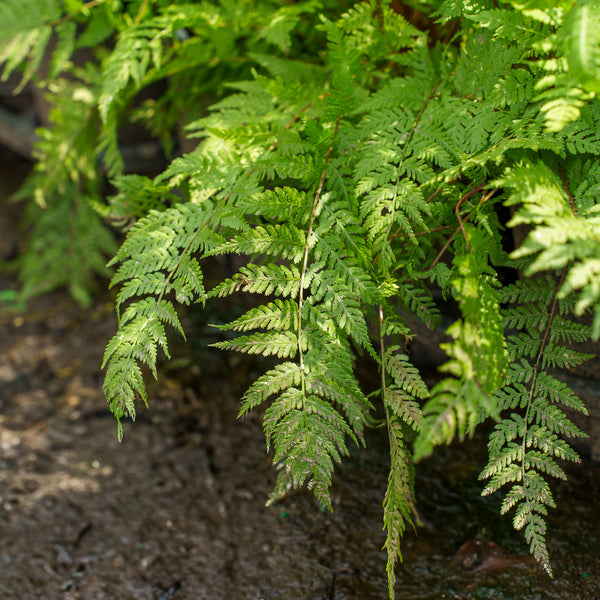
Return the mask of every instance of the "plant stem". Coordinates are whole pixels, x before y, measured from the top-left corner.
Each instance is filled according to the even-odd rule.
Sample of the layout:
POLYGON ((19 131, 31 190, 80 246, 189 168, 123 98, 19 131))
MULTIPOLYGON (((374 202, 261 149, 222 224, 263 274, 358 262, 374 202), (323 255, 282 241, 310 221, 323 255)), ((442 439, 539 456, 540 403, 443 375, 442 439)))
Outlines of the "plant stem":
POLYGON ((305 408, 306 396, 305 368, 304 359, 304 355, 302 347, 302 336, 303 332, 302 323, 302 316, 304 301, 304 283, 308 265, 308 258, 310 250, 310 241, 312 236, 317 208, 319 204, 329 162, 335 138, 338 132, 341 115, 338 115, 335 126, 330 145, 324 159, 324 166, 314 198, 310 218, 305 244, 299 285, 298 306, 298 324, 297 329, 299 360, 300 366, 303 409, 305 408))

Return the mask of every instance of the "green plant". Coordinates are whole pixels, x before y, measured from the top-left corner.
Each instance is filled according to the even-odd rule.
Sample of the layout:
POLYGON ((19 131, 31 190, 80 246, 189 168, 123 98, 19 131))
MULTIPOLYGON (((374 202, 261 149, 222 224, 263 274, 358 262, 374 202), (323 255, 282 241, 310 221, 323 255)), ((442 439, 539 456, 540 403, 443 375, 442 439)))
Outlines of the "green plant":
MULTIPOLYGON (((269 503, 306 484, 327 508, 334 465, 348 452, 347 442, 362 444, 364 427, 381 422, 388 430, 391 461, 384 510, 390 598, 394 596, 394 573, 404 529, 415 522, 413 466, 440 445, 471 435, 482 420, 496 419, 482 476, 487 494, 508 486, 501 512, 514 511, 514 527, 523 528, 533 556, 552 574, 546 544, 545 512, 554 502, 546 477, 566 477, 557 460, 580 460, 564 438, 583 436, 562 409, 587 410, 555 374, 589 358, 571 345, 600 336, 600 246, 597 233, 600 178, 600 105, 595 97, 600 81, 600 3, 595 0, 500 2, 494 0, 390 3, 372 0, 341 7, 335 2, 132 2, 57 3, 32 21, 22 21, 22 2, 7 1, 0 9, 0 23, 14 23, 0 32, 6 73, 24 64, 25 78, 34 76, 51 31, 60 39, 53 54, 54 76, 66 69, 77 84, 48 82, 57 105, 83 96, 86 113, 47 130, 39 147, 43 159, 33 180, 36 196, 53 173, 54 181, 90 183, 98 151, 118 192, 105 204, 94 194, 89 200, 104 217, 134 222, 111 262, 120 327, 104 353, 106 397, 116 418, 135 417, 137 400, 147 401, 142 369, 156 370, 159 349, 168 356, 166 325, 183 333, 176 306, 224 297, 238 291, 264 296, 264 302, 227 325, 230 336, 215 347, 278 358, 278 363, 253 382, 244 396, 240 415, 263 406, 265 435, 277 466, 277 482, 269 503), (120 121, 133 114, 169 147, 181 114, 189 120, 185 131, 199 143, 192 152, 175 158, 155 179, 123 173, 117 134, 120 121), (462 316, 449 326, 440 381, 429 390, 406 352, 412 336, 408 317, 439 327, 438 294, 454 300, 462 316), (206 291, 201 270, 202 258, 234 253, 248 258, 237 273, 206 291), (366 397, 353 370, 356 353, 369 355, 381 373, 379 392, 366 397), (116 43, 80 69, 68 64, 70 49, 114 38, 116 43), (140 106, 133 101, 140 90, 161 79, 168 83, 165 94, 140 106), (65 145, 87 161, 61 172, 51 167, 65 145), (518 225, 527 228, 525 242, 512 253, 503 229, 518 225), (88 125, 100 133, 95 145, 82 133, 88 125), (576 319, 586 313, 593 314, 591 327, 576 319)), ((24 267, 25 289, 33 275, 24 267)), ((108 248, 98 244, 95 256, 108 248)))

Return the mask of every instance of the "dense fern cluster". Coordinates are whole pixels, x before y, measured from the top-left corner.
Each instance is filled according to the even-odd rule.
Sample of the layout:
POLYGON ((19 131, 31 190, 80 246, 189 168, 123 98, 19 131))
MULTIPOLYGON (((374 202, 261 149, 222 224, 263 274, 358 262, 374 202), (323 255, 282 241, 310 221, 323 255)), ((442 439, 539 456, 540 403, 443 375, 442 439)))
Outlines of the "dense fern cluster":
POLYGON ((390 444, 390 473, 383 507, 391 598, 402 533, 415 520, 414 464, 440 445, 471 434, 488 417, 497 421, 489 443, 490 458, 482 473, 488 494, 510 485, 501 511, 515 510, 514 527, 524 530, 534 556, 550 574, 544 514, 554 503, 546 477, 565 477, 558 460, 579 460, 565 438, 582 436, 560 406, 585 412, 585 407, 553 373, 587 359, 572 344, 600 336, 600 246, 597 233, 600 180, 600 106, 595 96, 600 84, 600 5, 594 1, 500 3, 489 0, 406 3, 420 10, 374 0, 356 3, 341 14, 335 2, 157 2, 29 3, 46 7, 22 17, 22 2, 7 1, 0 9, 0 53, 7 73, 22 67, 25 79, 38 76, 44 51, 52 54, 45 84, 56 104, 52 126, 41 132, 38 168, 26 192, 36 200, 36 231, 22 265, 26 293, 69 282, 78 298, 112 246, 98 219, 89 207, 113 223, 128 223, 127 237, 108 265, 115 268, 119 329, 105 351, 107 401, 118 420, 135 416, 137 398, 146 401, 142 368, 155 372, 160 350, 168 356, 166 326, 182 332, 176 305, 218 299, 239 291, 263 296, 265 301, 223 327, 233 333, 219 348, 280 359, 245 392, 240 414, 262 407, 268 448, 273 449, 278 478, 270 503, 306 483, 329 509, 333 468, 348 451, 348 441, 362 444, 364 427, 383 413, 390 444), (183 124, 196 149, 174 158, 157 178, 124 173, 118 135, 120 123, 129 117, 146 124, 168 152, 175 152, 177 131, 183 124), (438 294, 455 301, 461 316, 450 325, 439 381, 430 390, 410 360, 411 318, 439 327, 438 294), (89 262, 55 276, 33 257, 42 236, 50 250, 41 261, 63 265, 48 219, 69 230, 74 250, 80 235, 87 239, 89 262), (247 256, 244 267, 208 291, 202 282, 202 258, 227 254, 247 256), (370 355, 381 373, 379 394, 365 396, 354 370, 356 354, 370 355), (71 62, 72 50, 105 42, 82 69, 71 62), (511 253, 503 226, 528 228, 525 242, 511 253), (166 91, 159 98, 137 101, 139 91, 159 81, 166 91), (101 199, 101 167, 118 190, 106 203, 101 199), (573 319, 593 311, 591 327, 573 319), (53 34, 59 39, 52 53, 45 47, 53 34), (513 211, 509 223, 502 222, 505 205, 513 211))

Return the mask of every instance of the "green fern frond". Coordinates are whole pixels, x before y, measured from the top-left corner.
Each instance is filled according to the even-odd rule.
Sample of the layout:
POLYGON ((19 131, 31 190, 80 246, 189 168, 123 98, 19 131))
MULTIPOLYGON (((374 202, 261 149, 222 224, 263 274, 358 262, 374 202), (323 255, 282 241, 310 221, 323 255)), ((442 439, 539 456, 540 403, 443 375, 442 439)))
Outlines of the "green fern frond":
POLYGON ((75 185, 71 184, 62 190, 62 196, 53 200, 51 205, 41 208, 34 204, 30 209, 29 216, 35 223, 27 249, 20 259, 21 276, 23 284, 20 295, 24 300, 49 292, 59 287, 65 286, 75 300, 85 306, 91 304, 93 290, 97 287, 96 276, 109 276, 110 272, 106 267, 106 258, 114 253, 116 247, 114 239, 92 207, 92 200, 88 197, 82 196, 75 185), (82 256, 87 258, 82 262, 82 256))
POLYGON ((536 330, 532 331, 522 332, 516 335, 512 335, 507 338, 510 343, 509 352, 512 360, 524 357, 532 358, 536 356, 541 346, 542 341, 540 332, 536 330))
POLYGON ((567 418, 565 414, 559 407, 549 404, 541 398, 536 398, 530 406, 530 410, 533 422, 547 428, 550 432, 554 432, 569 438, 585 437, 586 435, 567 418))
POLYGON ((409 359, 405 354, 399 353, 400 348, 397 346, 390 346, 386 348, 386 352, 384 360, 386 369, 392 378, 395 384, 412 396, 419 399, 426 399, 429 395, 429 390, 420 375, 418 370, 412 364, 409 359))
POLYGON ((296 355, 298 343, 297 339, 293 333, 285 331, 281 332, 256 332, 248 336, 239 336, 234 339, 212 344, 212 346, 222 349, 227 349, 250 354, 256 354, 264 356, 276 356, 280 358, 292 358, 296 355))
POLYGON ((223 281, 210 291, 210 297, 223 297, 238 291, 241 291, 269 296, 275 294, 281 297, 296 297, 299 291, 301 278, 299 270, 295 265, 259 264, 250 263, 248 266, 240 268, 239 272, 232 277, 223 281))
POLYGON ((253 383, 244 395, 242 407, 239 414, 242 415, 252 410, 264 402, 267 398, 284 390, 291 389, 297 389, 301 382, 301 374, 299 364, 292 362, 284 362, 279 364, 259 377, 253 383))
POLYGON ((565 48, 565 52, 568 63, 570 75, 587 89, 596 92, 600 92, 600 6, 596 0, 586 0, 586 1, 574 3, 572 8, 567 13, 560 34, 560 39, 565 48))
POLYGON ((346 286, 342 282, 329 279, 328 274, 321 272, 315 272, 312 278, 310 290, 312 295, 310 300, 314 303, 309 312, 309 321, 318 322, 322 317, 323 312, 331 317, 336 321, 336 325, 342 330, 361 347, 366 348, 370 345, 367 325, 358 300, 348 294, 346 286))
POLYGON ((472 252, 455 259, 455 277, 451 282, 464 319, 456 321, 446 332, 454 338, 454 342, 441 345, 451 359, 441 367, 442 371, 450 374, 452 378, 447 378, 436 384, 423 410, 425 422, 422 432, 415 445, 415 454, 418 459, 430 453, 435 445, 451 442, 456 435, 461 439, 467 435, 472 435, 481 415, 496 416, 496 406, 492 395, 503 383, 508 363, 508 354, 504 337, 496 280, 489 275, 490 269, 486 259, 486 253, 489 249, 489 240, 481 230, 476 230, 470 226, 466 231, 472 252))
POLYGON ((559 368, 567 370, 571 368, 582 364, 593 357, 593 354, 587 354, 575 351, 569 348, 562 346, 556 346, 550 343, 543 349, 541 365, 543 369, 548 366, 554 368, 559 368))
MULTIPOLYGON (((306 484, 327 509, 332 510, 329 492, 335 462, 340 462, 342 456, 349 453, 340 435, 341 432, 349 433, 349 429, 337 412, 327 403, 314 396, 308 396, 304 410, 291 410, 279 418, 273 431, 275 456, 274 461, 285 460, 285 474, 291 478, 293 488, 298 488, 306 484)), ((280 496, 274 492, 269 499, 269 503, 276 501, 280 496)), ((265 425, 269 419, 265 414, 265 425)))
POLYGON ((298 308, 296 303, 290 300, 282 301, 277 299, 273 302, 251 309, 239 318, 225 325, 217 325, 218 328, 236 331, 246 331, 256 329, 284 329, 293 330, 297 329, 298 308))
POLYGON ((308 221, 308 210, 310 207, 310 200, 305 193, 295 188, 286 187, 267 190, 259 194, 246 198, 240 202, 240 208, 254 215, 278 222, 291 222, 307 225, 308 221))
POLYGON ((535 383, 535 393, 537 396, 548 397, 553 402, 557 404, 562 404, 567 407, 587 415, 588 411, 584 404, 573 392, 566 383, 560 381, 546 372, 542 371, 537 376, 535 383))
POLYGON ((121 418, 128 416, 135 419, 135 399, 140 396, 147 403, 140 366, 145 364, 155 375, 158 347, 168 357, 168 347, 164 324, 169 325, 184 334, 171 298, 182 304, 205 299, 201 269, 194 255, 198 250, 205 251, 215 245, 219 239, 206 226, 212 217, 193 204, 182 204, 164 211, 152 211, 133 226, 111 264, 122 263, 112 281, 112 285, 123 284, 117 296, 117 311, 127 304, 119 320, 119 329, 107 346, 102 367, 107 367, 104 388, 111 410, 117 419, 119 436, 122 436, 121 418), (134 297, 139 299, 129 303, 134 297))
POLYGON ((546 327, 549 317, 545 305, 525 304, 507 308, 504 313, 504 320, 506 327, 515 329, 532 328, 542 330, 546 327))
POLYGON ((295 263, 300 261, 303 255, 305 241, 302 231, 295 226, 287 224, 276 227, 270 225, 258 226, 251 230, 240 234, 224 244, 218 249, 218 253, 261 254, 288 259, 295 263))
POLYGON ((424 285, 415 285, 415 282, 398 282, 397 286, 398 296, 402 303, 414 314, 425 323, 428 327, 433 329, 438 326, 441 319, 440 311, 433 298, 430 291, 424 285))
POLYGON ((115 222, 121 222, 125 220, 141 218, 153 210, 163 210, 178 200, 166 186, 157 184, 147 177, 135 174, 130 174, 117 177, 112 182, 119 192, 109 199, 109 206, 103 206, 98 209, 103 212, 103 216, 115 222))
MULTIPOLYGON (((23 2, 12 0, 6 0, 0 7, 0 64, 4 63, 3 74, 3 79, 7 79, 13 71, 25 65, 20 88, 33 78, 40 66, 53 33, 53 26, 57 25, 63 15, 63 8, 59 0, 51 0, 42 3, 36 0, 27 0, 23 2)), ((63 29, 65 34, 70 33, 63 29)))
POLYGON ((303 13, 315 11, 321 5, 316 1, 303 2, 299 5, 285 6, 280 8, 274 12, 269 23, 263 26, 259 36, 279 48, 282 52, 287 53, 291 45, 291 35, 303 13))
POLYGON ((521 409, 522 413, 512 412, 496 425, 488 443, 489 461, 479 478, 490 479, 482 494, 491 494, 512 483, 502 503, 502 514, 515 508, 514 523, 515 529, 524 529, 532 554, 548 573, 552 576, 545 536, 547 507, 554 507, 555 503, 544 475, 560 479, 566 479, 565 473, 555 460, 578 462, 579 457, 569 444, 559 436, 582 437, 582 433, 571 421, 559 405, 586 412, 581 402, 565 384, 557 380, 544 370, 549 366, 567 368, 587 360, 590 356, 556 344, 553 340, 577 338, 586 340, 590 331, 559 315, 559 284, 551 278, 537 278, 537 282, 522 280, 504 292, 505 299, 521 301, 520 307, 507 307, 506 324, 525 329, 517 335, 509 336, 509 354, 513 362, 503 388, 496 392, 499 411, 521 409), (542 290, 533 290, 539 285, 542 290))
POLYGON ((416 514, 414 504, 413 481, 414 477, 409 453, 406 448, 401 423, 393 419, 388 425, 388 429, 390 441, 390 456, 391 464, 387 487, 383 505, 384 509, 384 528, 387 533, 386 541, 383 548, 387 551, 388 592, 391 599, 395 598, 395 584, 396 578, 395 571, 397 563, 402 560, 400 545, 401 538, 408 524, 414 527, 413 518, 416 514))

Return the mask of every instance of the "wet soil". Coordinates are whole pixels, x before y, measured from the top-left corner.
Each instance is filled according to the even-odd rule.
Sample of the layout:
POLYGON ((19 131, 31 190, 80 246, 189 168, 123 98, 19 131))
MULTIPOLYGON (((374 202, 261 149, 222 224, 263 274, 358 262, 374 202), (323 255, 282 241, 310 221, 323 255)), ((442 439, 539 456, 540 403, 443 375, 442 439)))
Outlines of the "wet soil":
MULTIPOLYGON (((3 310, 0 315, 0 600, 200 600, 207 599, 374 600, 387 598, 381 508, 388 468, 385 434, 381 429, 368 432, 366 449, 356 449, 338 470, 333 489, 334 514, 323 512, 309 494, 299 493, 267 509, 265 503, 275 479, 265 447, 259 414, 240 420, 236 419, 241 393, 262 365, 241 363, 237 357, 175 347, 174 359, 162 364, 159 383, 150 385, 150 410, 141 409, 136 424, 126 424, 124 441, 120 445, 101 391, 100 363, 105 344, 116 329, 110 296, 99 296, 91 308, 83 310, 61 292, 32 302, 23 314, 3 310)), ((569 483, 552 484, 558 506, 549 516, 549 544, 555 576, 553 581, 524 555, 527 549, 507 518, 498 517, 499 498, 481 498, 477 476, 485 460, 485 443, 478 439, 443 449, 417 467, 417 500, 422 525, 405 537, 396 593, 400 600, 435 599, 600 600, 600 469, 592 462, 568 467, 569 483), (457 553, 466 541, 487 539, 505 560, 476 561, 457 553)), ((0 214, 0 230, 4 257, 18 247, 12 207, 0 214)), ((23 164, 3 154, 0 169, 4 197, 23 164)), ((15 286, 12 273, 0 272, 0 290, 15 286)), ((204 329, 197 327, 194 334, 200 348, 204 329)))

